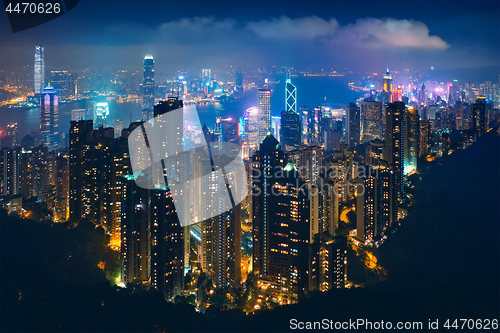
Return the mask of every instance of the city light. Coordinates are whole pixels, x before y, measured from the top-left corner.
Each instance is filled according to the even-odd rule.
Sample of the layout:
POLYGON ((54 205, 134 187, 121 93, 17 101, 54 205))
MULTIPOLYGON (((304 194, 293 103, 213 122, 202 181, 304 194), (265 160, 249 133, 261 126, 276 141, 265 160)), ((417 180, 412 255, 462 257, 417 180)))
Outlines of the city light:
MULTIPOLYGON (((400 320, 423 322, 422 331, 442 331, 447 318, 466 317, 471 304, 474 310, 462 327, 471 330, 496 329, 498 279, 487 272, 499 266, 496 203, 500 114, 500 85, 498 68, 498 12, 492 2, 480 6, 454 1, 405 7, 366 3, 337 4, 308 2, 288 2, 285 9, 263 3, 251 10, 238 4, 168 2, 105 5, 64 3, 64 19, 54 16, 47 27, 32 26, 19 34, 6 30, 0 74, 0 200, 2 256, 2 327, 6 331, 71 331, 136 330, 164 332, 177 331, 284 331, 300 327, 296 315, 313 329, 333 328, 337 319, 383 321, 399 328, 400 320), (88 32, 78 30, 74 23, 85 22, 88 32), (451 12, 460 20, 441 19, 451 12)), ((6 12, 14 32, 16 20, 26 19, 21 6, 6 12)), ((24 9, 31 15, 48 6, 28 6, 24 9)))

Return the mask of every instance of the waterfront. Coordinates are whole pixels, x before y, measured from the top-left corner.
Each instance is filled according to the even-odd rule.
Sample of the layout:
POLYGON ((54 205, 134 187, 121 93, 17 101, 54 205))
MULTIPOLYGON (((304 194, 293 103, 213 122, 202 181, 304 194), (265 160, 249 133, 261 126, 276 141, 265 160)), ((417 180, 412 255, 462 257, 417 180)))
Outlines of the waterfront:
MULTIPOLYGON (((348 87, 348 79, 344 77, 298 77, 291 80, 297 87, 297 103, 298 107, 306 105, 309 109, 319 106, 328 106, 334 108, 340 108, 357 99, 361 95, 348 87)), ((201 123, 206 124, 210 128, 214 128, 215 117, 240 117, 247 108, 257 105, 257 89, 246 91, 246 98, 220 103, 215 103, 202 105, 198 104, 197 108, 201 123)), ((32 130, 39 130, 40 120, 39 108, 20 107, 19 108, 4 106, 0 108, 0 129, 6 128, 7 124, 14 122, 18 124, 18 138, 20 139, 32 130)), ((110 113, 108 119, 108 125, 112 127, 112 120, 121 119, 125 128, 131 121, 141 120, 141 103, 130 102, 120 103, 108 100, 110 113)), ((86 100, 69 103, 61 103, 58 108, 59 124, 60 132, 68 133, 72 109, 84 109, 86 105, 86 100)), ((278 83, 270 85, 272 92, 272 115, 277 117, 284 108, 284 80, 280 80, 278 83)))

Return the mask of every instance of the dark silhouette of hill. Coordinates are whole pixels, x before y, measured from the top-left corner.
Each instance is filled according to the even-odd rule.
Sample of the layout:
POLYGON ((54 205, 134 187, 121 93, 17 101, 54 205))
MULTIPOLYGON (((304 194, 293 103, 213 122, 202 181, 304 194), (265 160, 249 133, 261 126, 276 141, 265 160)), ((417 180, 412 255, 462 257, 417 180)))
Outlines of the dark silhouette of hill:
POLYGON ((477 300, 482 308, 488 303, 497 307, 500 299, 499 281, 500 277, 500 144, 500 138, 496 132, 491 131, 466 150, 460 151, 433 163, 417 184, 414 191, 415 205, 411 208, 410 215, 394 236, 379 249, 379 262, 387 268, 388 279, 380 284, 381 288, 404 292, 463 293, 471 293, 471 301, 474 297, 473 289, 479 293, 484 292, 477 300))

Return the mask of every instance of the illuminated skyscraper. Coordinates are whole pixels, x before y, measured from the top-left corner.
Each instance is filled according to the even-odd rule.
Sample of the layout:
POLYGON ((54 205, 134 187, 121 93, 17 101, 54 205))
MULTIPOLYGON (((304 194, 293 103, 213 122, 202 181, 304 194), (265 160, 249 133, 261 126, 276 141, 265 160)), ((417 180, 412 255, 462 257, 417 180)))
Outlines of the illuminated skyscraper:
POLYGON ((475 104, 471 104, 472 123, 472 129, 475 135, 482 136, 485 132, 487 128, 486 107, 485 100, 485 96, 478 96, 475 104))
POLYGON ((301 147, 288 152, 287 153, 288 161, 292 162, 296 166, 299 171, 299 175, 304 182, 311 185, 316 183, 320 175, 321 168, 323 164, 323 149, 319 146, 301 146, 301 147))
POLYGON ((285 157, 283 152, 279 147, 279 142, 273 137, 269 135, 260 146, 260 150, 253 155, 252 164, 252 184, 253 206, 252 210, 253 214, 253 270, 261 275, 269 275, 269 254, 270 250, 269 239, 270 237, 269 226, 271 222, 271 207, 269 201, 271 190, 271 186, 278 171, 283 169, 285 165, 285 157))
POLYGON ((310 214, 310 209, 307 188, 303 191, 298 188, 303 184, 294 165, 290 162, 284 167, 285 162, 283 154, 276 139, 270 135, 262 143, 258 152, 254 154, 252 163, 253 169, 253 270, 260 277, 268 279, 272 282, 269 290, 274 301, 280 304, 286 304, 295 303, 298 299, 308 288, 307 270, 308 266, 308 250, 310 214))
POLYGON ((158 290, 166 299, 171 300, 181 294, 184 284, 184 229, 189 232, 189 228, 183 228, 180 224, 177 212, 175 208, 172 195, 169 190, 150 190, 149 216, 151 237, 151 283, 152 287, 158 290))
POLYGON ((202 79, 205 83, 206 80, 208 82, 211 78, 211 69, 202 69, 202 79))
POLYGON ((109 114, 109 107, 107 102, 101 102, 93 104, 94 111, 93 109, 93 122, 94 128, 98 128, 102 126, 107 128, 107 118, 109 114))
POLYGON ((385 75, 384 74, 383 83, 383 95, 382 93, 383 101, 384 106, 385 104, 393 102, 393 98, 392 91, 393 93, 392 77, 388 69, 385 75))
POLYGON ((118 119, 114 119, 116 120, 113 120, 113 125, 115 137, 116 138, 121 136, 121 133, 123 128, 123 124, 122 120, 118 119))
POLYGON ((212 267, 211 272, 215 285, 222 290, 227 290, 228 287, 238 287, 240 283, 241 275, 241 205, 238 205, 233 208, 218 215, 210 220, 212 232, 213 251, 212 256, 212 267))
POLYGON ((78 222, 84 217, 85 213, 84 203, 86 193, 91 189, 87 189, 86 170, 90 168, 91 158, 91 142, 93 127, 93 120, 81 120, 79 121, 71 121, 70 126, 70 158, 69 162, 70 182, 70 198, 69 202, 70 210, 70 220, 73 222, 78 222))
POLYGON ((41 96, 40 103, 40 132, 41 136, 42 144, 46 146, 51 150, 56 150, 59 148, 58 141, 59 143, 58 120, 58 99, 57 92, 51 87, 46 87, 43 91, 41 96))
MULTIPOLYGON (((123 177, 122 181, 123 187, 123 199, 121 203, 122 214, 121 225, 121 281, 126 284, 136 283, 140 284, 149 282, 151 275, 151 243, 150 216, 148 207, 149 195, 149 190, 136 186, 134 175, 128 175, 123 177)), ((157 280, 155 276, 151 281, 153 286, 157 280)))
POLYGON ((367 148, 366 157, 366 162, 367 166, 378 167, 381 163, 381 161, 385 159, 385 142, 380 140, 381 139, 376 139, 371 141, 370 141, 367 148))
POLYGON ((349 146, 352 147, 359 145, 360 141, 360 108, 355 105, 354 103, 350 103, 346 108, 346 120, 347 124, 346 133, 346 140, 349 146))
POLYGON ((45 86, 45 77, 44 54, 44 47, 40 45, 36 45, 35 48, 34 72, 34 91, 35 95, 41 94, 45 86))
POLYGON ((428 119, 427 118, 423 118, 419 120, 420 124, 420 134, 419 153, 419 157, 426 155, 429 153, 429 143, 428 137, 429 139, 430 124, 428 119))
POLYGON ((287 73, 286 79, 285 90, 285 111, 291 111, 297 113, 297 106, 296 102, 297 98, 297 91, 295 86, 291 82, 291 77, 290 73, 287 73))
POLYGON ((302 131, 302 123, 300 119, 299 114, 293 111, 282 111, 281 116, 281 120, 280 141, 282 145, 291 147, 292 146, 298 147, 301 143, 302 131))
POLYGON ((397 85, 397 89, 394 89, 392 92, 392 101, 395 102, 401 102, 402 100, 402 91, 403 87, 401 85, 397 85))
POLYGON ((272 135, 276 138, 280 138, 281 136, 281 117, 272 116, 271 119, 272 135))
POLYGON ((19 181, 21 180, 19 177, 19 172, 20 152, 19 148, 3 148, 0 152, 0 196, 10 196, 15 195, 19 193, 20 186, 19 181))
POLYGON ((388 69, 385 75, 384 74, 383 83, 383 91, 387 93, 392 93, 393 89, 392 82, 392 77, 388 69))
MULTIPOLYGON (((319 218, 317 232, 321 234, 326 233, 330 235, 334 235, 339 226, 339 194, 341 190, 339 187, 339 183, 335 177, 333 169, 330 169, 329 172, 323 174, 318 180, 317 185, 319 189, 319 201, 318 208, 319 218)), ((314 242, 314 235, 311 235, 311 242, 314 242)))
POLYGON ((357 179, 357 186, 356 210, 357 216, 357 238, 366 244, 372 242, 381 237, 385 232, 387 228, 397 221, 397 201, 395 183, 395 173, 393 169, 389 168, 376 166, 372 171, 372 175, 364 179, 357 179))
POLYGON ((313 242, 310 246, 310 284, 310 290, 318 290, 323 292, 335 288, 344 288, 347 280, 346 263, 347 265, 347 243, 346 238, 341 236, 337 237, 333 237, 327 234, 316 234, 313 242))
POLYGON ((421 103, 425 103, 425 102, 427 98, 426 99, 425 88, 425 84, 423 83, 420 90, 419 97, 419 102, 421 103))
POLYGON ((259 89, 258 92, 258 143, 262 142, 271 132, 271 89, 259 89))
POLYGON ((223 153, 228 156, 237 156, 241 147, 241 138, 238 132, 239 123, 236 118, 222 118, 221 121, 221 136, 223 153))
POLYGON ((154 64, 154 60, 152 55, 146 55, 144 59, 143 66, 143 88, 142 94, 143 98, 142 105, 142 120, 147 121, 153 117, 154 97, 155 93, 154 64))
POLYGON ((405 104, 401 102, 397 102, 391 103, 386 107, 386 120, 385 143, 386 147, 385 152, 386 153, 385 160, 388 162, 389 166, 393 166, 396 178, 395 182, 396 186, 396 193, 400 199, 403 195, 403 179, 404 157, 404 135, 405 113, 405 104))
POLYGON ((382 102, 378 101, 367 101, 361 101, 362 132, 363 142, 367 142, 372 140, 381 138, 382 109, 382 102))
POLYGON ((71 93, 70 88, 69 74, 67 70, 61 70, 63 71, 57 70, 59 71, 51 71, 50 74, 50 85, 57 91, 58 97, 64 99, 72 95, 72 91, 71 93))
POLYGON ((449 94, 448 103, 449 105, 453 105, 458 101, 460 101, 460 91, 458 85, 458 80, 453 80, 453 82, 451 82, 448 84, 449 94))
MULTIPOLYGON (((176 146, 179 152, 182 151, 183 143, 184 122, 183 113, 181 112, 174 112, 168 120, 175 122, 175 125, 169 125, 174 126, 177 131, 176 133, 167 133, 168 136, 164 138, 164 142, 176 146)), ((162 101, 154 107, 154 117, 156 117, 183 107, 183 101, 179 99, 174 97, 162 101)))
POLYGON ((409 107, 406 113, 405 119, 404 138, 404 174, 407 174, 417 170, 417 162, 419 153, 420 135, 420 126, 418 113, 416 109, 409 107))
POLYGON ((258 147, 259 143, 259 109, 255 107, 251 107, 245 111, 243 118, 244 124, 244 139, 249 145, 250 152, 254 151, 258 147))

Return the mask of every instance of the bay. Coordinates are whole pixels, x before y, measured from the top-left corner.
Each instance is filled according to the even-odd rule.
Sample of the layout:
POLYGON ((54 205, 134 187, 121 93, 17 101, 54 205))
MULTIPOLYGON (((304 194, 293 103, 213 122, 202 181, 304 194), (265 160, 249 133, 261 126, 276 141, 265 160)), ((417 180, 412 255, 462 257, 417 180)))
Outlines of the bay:
MULTIPOLYGON (((350 102, 354 102, 361 94, 350 89, 348 85, 348 77, 306 77, 302 76, 292 78, 292 82, 297 88, 297 107, 306 106, 310 109, 320 106, 327 106, 333 108, 342 108, 350 102)), ((198 104, 197 108, 201 123, 206 125, 210 128, 214 128, 216 117, 241 117, 245 110, 253 106, 257 106, 257 89, 246 90, 246 98, 220 103, 214 103, 203 105, 198 104)), ((30 130, 40 130, 39 108, 32 108, 24 107, 18 108, 3 106, 0 110, 0 129, 5 129, 9 123, 18 123, 18 139, 28 134, 30 130)), ((113 119, 122 119, 123 127, 127 127, 130 122, 140 120, 141 116, 141 104, 133 102, 119 103, 115 101, 108 101, 110 113, 108 119, 108 126, 112 126, 113 119)), ((86 109, 86 100, 70 103, 61 103, 58 108, 59 114, 59 128, 61 132, 69 133, 69 128, 71 117, 71 111, 75 109, 86 109)), ((278 116, 285 107, 285 83, 283 79, 276 83, 269 86, 272 90, 271 103, 272 116, 278 116)))

